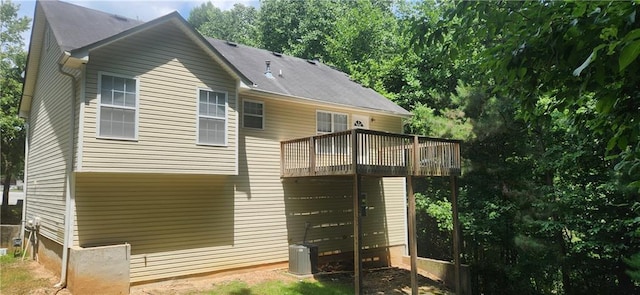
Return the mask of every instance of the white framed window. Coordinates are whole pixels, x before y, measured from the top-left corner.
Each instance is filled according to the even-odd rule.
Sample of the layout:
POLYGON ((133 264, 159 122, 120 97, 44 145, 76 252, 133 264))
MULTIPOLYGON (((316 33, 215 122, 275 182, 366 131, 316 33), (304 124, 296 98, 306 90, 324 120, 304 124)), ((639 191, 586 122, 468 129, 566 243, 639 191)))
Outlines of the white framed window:
POLYGON ((331 112, 317 111, 317 134, 323 134, 344 131, 348 129, 348 115, 346 114, 331 112))
POLYGON ((227 93, 225 92, 215 91, 207 89, 198 89, 198 108, 197 131, 197 144, 223 146, 227 144, 227 93))
POLYGON ((264 117, 265 119, 264 110, 264 103, 262 102, 244 99, 243 102, 243 127, 247 128, 258 129, 264 129, 264 117))
MULTIPOLYGON (((317 126, 316 130, 317 134, 325 134, 343 131, 347 130, 349 125, 348 122, 348 115, 346 114, 331 112, 317 111, 316 116, 317 126)), ((335 138, 320 138, 316 144, 316 151, 319 153, 328 154, 345 153, 349 153, 349 144, 335 138)))
POLYGON ((133 77, 129 77, 111 73, 99 72, 98 77, 98 120, 97 137, 102 138, 132 140, 136 140, 138 135, 139 91, 139 80, 133 77))

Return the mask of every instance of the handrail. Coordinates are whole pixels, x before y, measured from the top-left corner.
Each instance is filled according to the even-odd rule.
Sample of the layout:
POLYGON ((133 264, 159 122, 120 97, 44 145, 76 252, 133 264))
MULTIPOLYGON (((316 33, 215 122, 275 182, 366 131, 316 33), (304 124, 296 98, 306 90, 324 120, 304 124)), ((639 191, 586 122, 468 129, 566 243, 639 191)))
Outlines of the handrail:
POLYGON ((344 131, 288 140, 281 142, 281 177, 292 177, 361 174, 383 176, 405 176, 409 175, 428 176, 438 176, 459 175, 461 170, 460 149, 460 140, 445 139, 361 129, 353 129, 344 131))

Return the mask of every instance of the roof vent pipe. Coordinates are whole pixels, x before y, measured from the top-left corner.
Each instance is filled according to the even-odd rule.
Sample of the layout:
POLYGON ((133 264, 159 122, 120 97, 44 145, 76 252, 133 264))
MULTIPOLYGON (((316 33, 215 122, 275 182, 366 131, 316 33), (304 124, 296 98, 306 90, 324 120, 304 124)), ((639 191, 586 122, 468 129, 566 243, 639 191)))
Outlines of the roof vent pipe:
POLYGON ((270 65, 271 63, 271 61, 270 60, 266 60, 265 62, 266 64, 266 68, 265 75, 268 79, 269 78, 273 79, 275 77, 272 74, 270 65))

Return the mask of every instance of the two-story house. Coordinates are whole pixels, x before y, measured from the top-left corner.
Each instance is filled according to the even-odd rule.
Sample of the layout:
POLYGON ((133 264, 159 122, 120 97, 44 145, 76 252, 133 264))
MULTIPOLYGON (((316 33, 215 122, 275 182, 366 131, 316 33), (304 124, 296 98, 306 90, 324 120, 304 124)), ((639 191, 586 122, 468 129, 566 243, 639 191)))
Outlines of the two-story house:
POLYGON ((458 142, 402 135, 403 121, 410 113, 372 90, 351 81, 347 75, 324 64, 238 44, 203 37, 177 13, 142 22, 58 1, 37 1, 20 112, 28 121, 25 179, 27 228, 35 234, 35 251, 40 262, 61 274, 61 282, 76 290, 101 290, 107 293, 123 275, 130 284, 265 265, 279 266, 289 260, 288 245, 305 242, 317 245, 321 259, 362 259, 388 264, 406 253, 408 245, 406 175, 457 175, 460 171, 458 142))

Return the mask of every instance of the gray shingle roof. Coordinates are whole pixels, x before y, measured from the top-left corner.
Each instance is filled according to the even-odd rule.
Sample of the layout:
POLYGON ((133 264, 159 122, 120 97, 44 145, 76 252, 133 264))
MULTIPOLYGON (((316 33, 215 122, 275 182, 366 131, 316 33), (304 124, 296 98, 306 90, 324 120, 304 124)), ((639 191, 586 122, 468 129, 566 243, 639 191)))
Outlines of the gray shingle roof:
POLYGON ((312 99, 320 101, 375 110, 391 112, 397 114, 406 115, 410 113, 373 90, 350 80, 349 76, 320 62, 307 60, 281 54, 275 54, 269 51, 215 39, 207 38, 217 51, 254 84, 253 89, 312 99), (270 66, 273 78, 269 78, 265 75, 266 67, 266 61, 270 61, 270 66))
MULTIPOLYGON (((373 90, 362 86, 350 80, 346 74, 319 62, 310 62, 306 60, 286 55, 278 56, 269 51, 242 45, 231 46, 226 41, 206 38, 216 51, 239 72, 240 76, 247 78, 252 89, 308 99, 335 104, 391 113, 401 115, 410 115, 410 113, 373 90), (273 78, 268 78, 265 74, 267 60, 271 61, 271 67, 273 78)), ((110 14, 59 1, 40 1, 48 21, 62 50, 69 51, 85 47, 143 24, 144 22, 110 14)), ((181 17, 176 13, 176 17, 181 17)))
POLYGON ((99 41, 131 28, 144 23, 144 22, 123 17, 59 1, 39 1, 41 5, 54 34, 62 50, 67 51, 85 46, 99 41))

